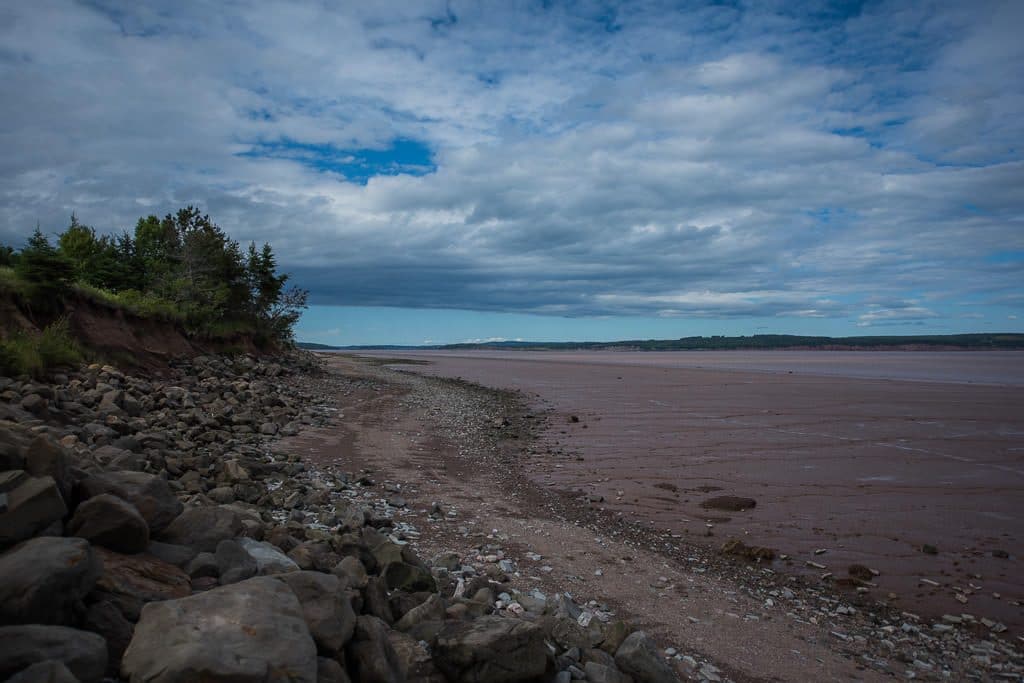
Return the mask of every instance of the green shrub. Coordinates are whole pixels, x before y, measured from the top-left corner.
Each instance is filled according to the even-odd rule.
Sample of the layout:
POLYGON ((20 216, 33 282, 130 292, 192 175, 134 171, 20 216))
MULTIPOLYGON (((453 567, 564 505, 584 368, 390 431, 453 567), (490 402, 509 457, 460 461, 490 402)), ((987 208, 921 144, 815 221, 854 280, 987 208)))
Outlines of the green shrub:
POLYGON ((82 362, 82 355, 69 329, 67 320, 63 318, 46 327, 37 337, 20 331, 7 340, 0 342, 0 375, 9 376, 28 375, 39 376, 50 370, 65 367, 73 367, 82 362))
POLYGON ((44 329, 38 340, 38 351, 44 370, 59 367, 72 367, 78 365, 82 360, 82 355, 76 342, 72 335, 66 318, 61 318, 44 329))

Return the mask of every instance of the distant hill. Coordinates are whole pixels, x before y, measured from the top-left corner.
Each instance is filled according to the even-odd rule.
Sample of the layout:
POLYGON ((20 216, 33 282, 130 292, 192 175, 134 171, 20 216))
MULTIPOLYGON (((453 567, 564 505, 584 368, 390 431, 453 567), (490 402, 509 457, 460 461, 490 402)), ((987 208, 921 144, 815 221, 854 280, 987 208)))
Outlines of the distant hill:
POLYGON ((471 350, 490 349, 513 350, 605 350, 668 351, 731 350, 769 350, 792 349, 826 350, 961 350, 1024 349, 1024 334, 1008 333, 978 333, 951 335, 870 336, 838 337, 786 335, 720 336, 697 336, 666 340, 630 340, 607 342, 533 342, 512 341, 421 346, 352 346, 342 347, 300 342, 299 347, 314 350, 471 350))

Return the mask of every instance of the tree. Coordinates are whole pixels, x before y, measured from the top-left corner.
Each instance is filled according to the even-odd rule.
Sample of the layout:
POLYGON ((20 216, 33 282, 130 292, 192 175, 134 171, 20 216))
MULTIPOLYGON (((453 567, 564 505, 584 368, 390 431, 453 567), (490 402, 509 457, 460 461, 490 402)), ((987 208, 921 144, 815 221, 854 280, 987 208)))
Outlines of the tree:
POLYGON ((11 246, 0 244, 0 267, 13 267, 17 259, 15 251, 11 246))
POLYGON ((57 251, 37 227, 25 246, 21 251, 16 266, 16 273, 29 285, 31 303, 36 309, 55 310, 59 301, 68 290, 74 278, 74 267, 71 261, 57 251))

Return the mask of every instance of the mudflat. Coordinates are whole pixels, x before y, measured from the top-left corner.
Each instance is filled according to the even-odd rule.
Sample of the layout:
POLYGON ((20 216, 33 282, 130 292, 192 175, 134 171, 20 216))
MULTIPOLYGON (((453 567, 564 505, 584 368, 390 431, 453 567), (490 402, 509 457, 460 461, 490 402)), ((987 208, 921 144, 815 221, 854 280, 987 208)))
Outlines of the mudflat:
POLYGON ((844 578, 856 563, 878 571, 873 592, 907 610, 932 615, 968 613, 1001 621, 1019 634, 1024 625, 1024 574, 1020 565, 1024 530, 1024 352, 773 352, 426 352, 391 354, 430 361, 429 365, 404 367, 427 374, 461 378, 489 386, 522 391, 535 405, 560 415, 541 436, 529 474, 537 484, 571 492, 585 492, 630 519, 672 531, 697 543, 720 544, 730 538, 773 548, 789 558, 775 561, 777 568, 833 580, 844 578), (743 510, 719 510, 701 505, 718 496, 750 497, 757 505, 743 510))

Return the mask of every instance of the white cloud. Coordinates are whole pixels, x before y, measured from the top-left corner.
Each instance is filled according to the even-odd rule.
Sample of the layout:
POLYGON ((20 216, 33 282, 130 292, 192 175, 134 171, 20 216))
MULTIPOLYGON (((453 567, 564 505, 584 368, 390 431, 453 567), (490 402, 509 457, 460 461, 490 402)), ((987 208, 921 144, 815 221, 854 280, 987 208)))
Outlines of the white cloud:
POLYGON ((993 268, 984 258, 995 250, 1024 250, 1021 156, 1024 54, 1011 28, 1020 17, 1019 2, 925 8, 882 2, 856 16, 829 22, 753 8, 708 7, 682 11, 644 2, 622 6, 611 20, 558 6, 530 13, 502 3, 465 5, 436 2, 349 5, 327 9, 316 3, 251 1, 217 7, 185 2, 154 9, 134 3, 42 1, 0 10, 0 239, 21 240, 37 223, 59 230, 72 211, 101 229, 129 228, 139 215, 199 202, 232 236, 273 242, 282 262, 323 302, 527 311, 561 315, 635 313, 669 316, 853 316, 862 325, 933 319, 938 305, 863 305, 869 297, 956 301, 970 293, 998 299, 1020 289, 1020 267, 993 268), (395 137, 418 140, 433 148, 435 174, 377 177, 362 186, 311 166, 310 154, 268 159, 238 156, 260 143, 328 144, 339 150, 386 147, 395 137))

